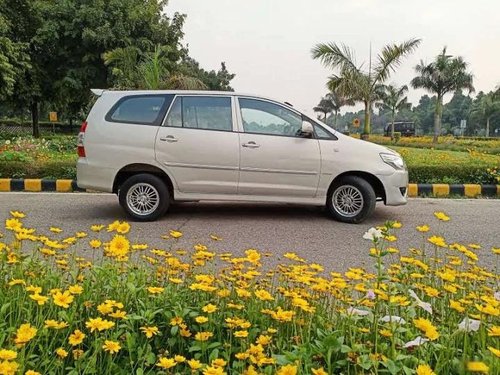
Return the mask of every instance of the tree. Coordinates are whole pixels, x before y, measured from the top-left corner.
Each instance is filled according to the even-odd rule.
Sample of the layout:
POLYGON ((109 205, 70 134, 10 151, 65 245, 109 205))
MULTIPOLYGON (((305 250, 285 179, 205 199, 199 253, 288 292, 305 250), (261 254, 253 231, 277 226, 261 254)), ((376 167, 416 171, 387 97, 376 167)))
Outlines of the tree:
POLYGON ((326 98, 322 98, 317 106, 316 106, 312 109, 316 112, 319 112, 324 114, 324 121, 326 124, 327 116, 327 115, 333 111, 334 109, 334 103, 326 98))
POLYGON ((364 67, 365 63, 357 66, 353 50, 344 45, 338 45, 334 43, 320 44, 316 45, 312 50, 312 55, 314 59, 319 59, 326 66, 335 69, 339 72, 330 77, 327 86, 331 91, 335 91, 343 96, 356 102, 363 102, 365 109, 364 134, 364 138, 367 138, 371 131, 370 122, 371 113, 373 104, 378 100, 381 86, 390 76, 402 62, 402 59, 411 53, 417 48, 421 41, 420 39, 411 39, 400 44, 386 45, 377 56, 373 65, 370 55, 370 60, 367 71, 364 67))
POLYGON ((409 106, 407 99, 406 93, 408 92, 408 88, 406 85, 399 87, 392 85, 386 85, 381 93, 381 102, 377 103, 377 107, 383 110, 389 111, 391 115, 391 140, 395 139, 394 138, 394 124, 397 112, 409 106))
POLYGON ((471 114, 475 113, 479 115, 482 120, 486 122, 485 131, 485 136, 489 138, 490 132, 490 122, 493 116, 500 112, 500 97, 493 92, 491 92, 486 95, 483 95, 474 105, 472 109, 471 114))
POLYGON ((441 132, 441 122, 443 110, 443 98, 445 94, 461 89, 467 89, 469 93, 474 91, 472 74, 467 71, 467 64, 462 57, 454 57, 446 53, 446 46, 431 64, 425 64, 422 60, 415 68, 417 75, 411 82, 412 88, 422 88, 431 93, 436 94, 437 99, 434 116, 434 132, 433 143, 436 143, 441 132))

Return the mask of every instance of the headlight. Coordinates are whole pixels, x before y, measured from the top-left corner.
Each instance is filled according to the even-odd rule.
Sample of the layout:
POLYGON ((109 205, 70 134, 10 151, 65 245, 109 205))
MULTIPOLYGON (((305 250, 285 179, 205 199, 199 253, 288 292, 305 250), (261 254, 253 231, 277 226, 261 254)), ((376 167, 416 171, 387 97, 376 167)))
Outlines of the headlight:
POLYGON ((405 168, 405 164, 403 160, 400 156, 392 154, 386 153, 380 153, 381 158, 385 163, 390 165, 394 168, 398 170, 404 170, 405 168))

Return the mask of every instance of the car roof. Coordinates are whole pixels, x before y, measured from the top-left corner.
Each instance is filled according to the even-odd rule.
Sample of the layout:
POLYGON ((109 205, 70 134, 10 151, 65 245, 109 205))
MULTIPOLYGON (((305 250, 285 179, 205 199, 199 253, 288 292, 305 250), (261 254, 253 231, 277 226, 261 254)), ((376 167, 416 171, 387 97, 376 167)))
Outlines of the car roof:
POLYGON ((100 97, 104 94, 114 96, 122 97, 128 95, 143 95, 154 94, 159 95, 163 94, 188 95, 199 95, 222 96, 235 96, 250 97, 258 99, 262 99, 284 104, 293 108, 293 105, 287 102, 283 101, 277 99, 255 94, 227 91, 196 90, 118 90, 96 89, 91 89, 93 94, 100 97))

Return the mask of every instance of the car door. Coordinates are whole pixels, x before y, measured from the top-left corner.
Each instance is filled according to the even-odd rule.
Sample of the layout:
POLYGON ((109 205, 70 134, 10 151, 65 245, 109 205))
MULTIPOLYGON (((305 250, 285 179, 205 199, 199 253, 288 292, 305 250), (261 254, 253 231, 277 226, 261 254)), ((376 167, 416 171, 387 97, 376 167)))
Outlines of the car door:
POLYGON ((157 133, 155 149, 157 161, 166 167, 172 174, 180 191, 184 193, 215 194, 236 194, 237 190, 239 167, 239 137, 237 132, 233 131, 233 105, 231 96, 190 95, 177 95, 162 125, 157 133))
POLYGON ((299 135, 302 124, 302 116, 296 112, 279 104, 270 101, 247 97, 238 97, 237 109, 240 131, 240 175, 237 193, 245 195, 257 195, 291 197, 315 197, 318 185, 321 166, 321 160, 318 140, 313 138, 305 138, 299 135))

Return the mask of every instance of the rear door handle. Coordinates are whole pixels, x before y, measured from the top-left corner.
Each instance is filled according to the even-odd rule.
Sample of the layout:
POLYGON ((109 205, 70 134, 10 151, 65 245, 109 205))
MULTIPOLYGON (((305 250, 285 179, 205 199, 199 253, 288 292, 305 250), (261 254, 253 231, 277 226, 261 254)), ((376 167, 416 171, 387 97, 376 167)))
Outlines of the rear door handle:
POLYGON ((160 137, 160 141, 166 141, 170 143, 177 142, 178 142, 178 139, 171 135, 169 135, 165 137, 160 137))
POLYGON ((242 147, 249 148, 259 148, 260 146, 260 145, 253 141, 249 141, 249 142, 242 144, 242 147))

